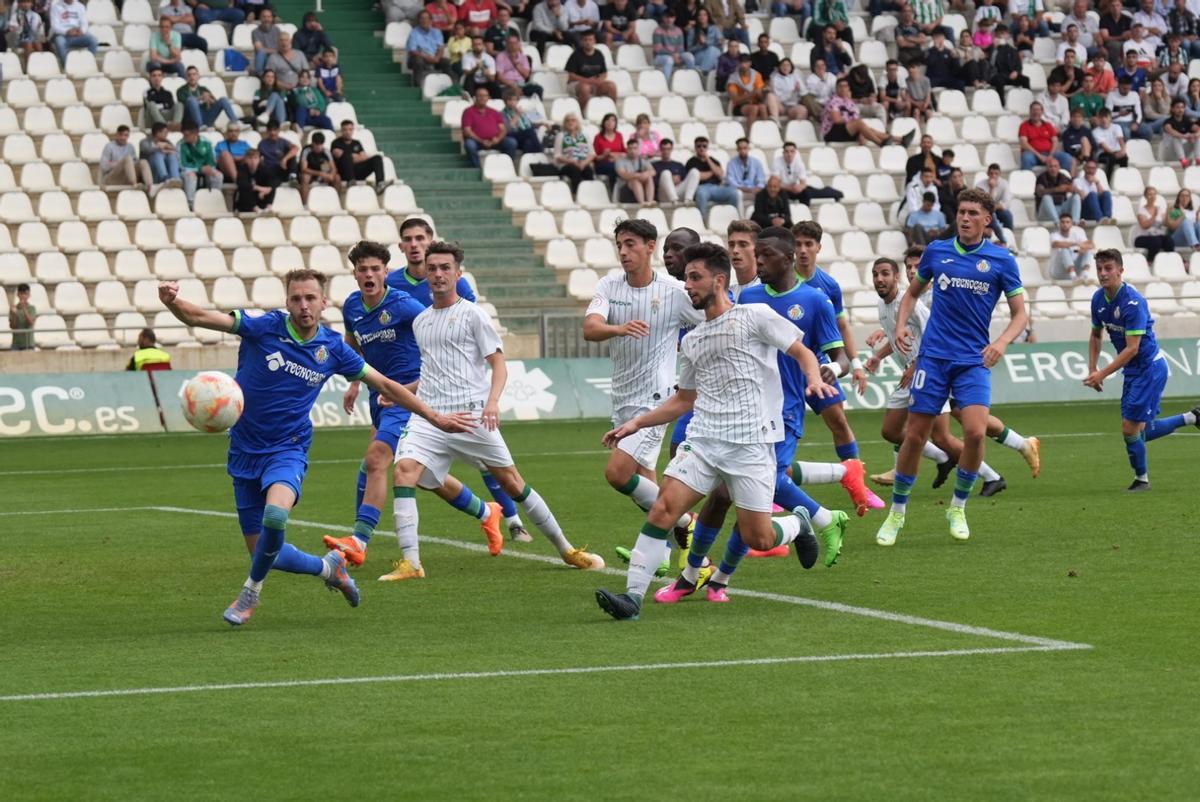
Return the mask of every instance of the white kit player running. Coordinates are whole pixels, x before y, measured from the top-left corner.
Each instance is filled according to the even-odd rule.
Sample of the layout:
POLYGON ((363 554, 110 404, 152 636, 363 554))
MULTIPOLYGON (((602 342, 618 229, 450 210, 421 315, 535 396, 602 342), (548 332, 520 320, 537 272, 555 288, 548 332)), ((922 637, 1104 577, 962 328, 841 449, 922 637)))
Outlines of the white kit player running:
POLYGON ((434 490, 444 482, 454 458, 485 466, 528 516, 531 522, 557 549, 564 563, 582 569, 598 569, 604 566, 602 558, 571 546, 544 500, 519 474, 499 428, 499 401, 508 377, 501 342, 485 312, 478 306, 457 295, 456 284, 462 273, 463 252, 454 245, 437 241, 426 251, 427 278, 434 304, 416 317, 412 328, 421 353, 422 369, 417 396, 434 410, 452 410, 478 416, 481 425, 462 437, 446 437, 437 429, 413 419, 400 438, 395 476, 397 534, 401 544, 416 543, 418 518, 415 491, 417 485, 434 490))
MULTIPOLYGON (((674 281, 657 276, 651 265, 658 234, 656 227, 645 219, 622 219, 614 229, 616 244, 623 273, 602 278, 584 317, 584 339, 595 342, 607 341, 613 364, 612 391, 612 421, 617 427, 662 404, 674 393, 679 332, 703 320, 703 313, 694 309, 683 289, 674 281)), ((631 498, 640 508, 649 512, 659 493, 656 468, 665 433, 665 425, 646 427, 623 439, 608 460, 604 477, 615 490, 631 498)), ((675 523, 677 541, 682 545, 693 516, 684 509, 675 523)))
POLYGON ((666 470, 662 489, 637 539, 628 570, 626 593, 618 594, 599 588, 595 594, 600 608, 618 620, 637 620, 645 593, 657 567, 669 552, 668 529, 682 514, 724 482, 733 500, 742 537, 750 547, 765 550, 793 541, 801 530, 799 519, 791 515, 792 526, 776 525, 770 516, 775 492, 773 444, 783 437, 783 395, 776 355, 781 350, 799 362, 808 380, 807 394, 816 397, 829 397, 835 391, 822 381, 816 356, 804 346, 795 326, 763 305, 736 305, 727 297, 731 270, 728 253, 718 245, 702 244, 686 249, 685 287, 692 305, 706 317, 681 341, 679 391, 663 403, 606 433, 604 443, 611 448, 642 430, 661 426, 694 408, 687 438, 666 470))

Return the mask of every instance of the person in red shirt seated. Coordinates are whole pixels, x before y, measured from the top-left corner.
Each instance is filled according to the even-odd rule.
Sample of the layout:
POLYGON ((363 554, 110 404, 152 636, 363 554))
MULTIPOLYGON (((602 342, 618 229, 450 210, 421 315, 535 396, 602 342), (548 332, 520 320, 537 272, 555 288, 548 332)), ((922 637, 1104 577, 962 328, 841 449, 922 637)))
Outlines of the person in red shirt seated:
POLYGON ((458 19, 466 25, 469 33, 482 35, 494 22, 497 17, 498 10, 494 0, 465 0, 458 8, 458 19))
POLYGON ((465 110, 462 117, 462 133, 465 150, 471 166, 477 168, 481 166, 479 154, 480 150, 492 150, 499 149, 509 156, 515 163, 517 159, 517 141, 508 134, 503 115, 498 111, 487 106, 491 95, 486 87, 478 87, 475 91, 475 103, 465 110))
POLYGON ((1055 158, 1064 169, 1070 171, 1073 164, 1073 158, 1062 149, 1057 128, 1043 118, 1043 105, 1035 101, 1029 107, 1030 118, 1021 124, 1018 131, 1021 150, 1021 169, 1029 170, 1045 165, 1049 159, 1055 158))

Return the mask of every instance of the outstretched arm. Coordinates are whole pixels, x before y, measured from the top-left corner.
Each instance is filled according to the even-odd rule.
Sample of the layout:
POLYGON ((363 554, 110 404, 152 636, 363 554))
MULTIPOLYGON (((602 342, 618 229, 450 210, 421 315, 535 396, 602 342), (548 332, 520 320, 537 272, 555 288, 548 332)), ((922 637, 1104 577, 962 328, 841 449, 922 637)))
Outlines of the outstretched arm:
POLYGON ((401 406, 426 419, 436 427, 446 432, 461 432, 470 431, 476 425, 469 413, 461 412, 445 415, 437 413, 424 402, 402 385, 385 377, 368 366, 361 380, 392 403, 401 406))
POLYGON ((665 424, 678 418, 693 408, 696 396, 695 389, 679 389, 674 395, 654 409, 638 416, 604 435, 601 443, 610 448, 615 447, 618 441, 635 433, 641 429, 665 424))
POLYGON ((226 333, 235 333, 236 319, 231 314, 213 310, 205 310, 194 304, 179 297, 179 285, 175 282, 160 282, 158 289, 160 299, 169 311, 179 320, 189 326, 196 326, 226 333))

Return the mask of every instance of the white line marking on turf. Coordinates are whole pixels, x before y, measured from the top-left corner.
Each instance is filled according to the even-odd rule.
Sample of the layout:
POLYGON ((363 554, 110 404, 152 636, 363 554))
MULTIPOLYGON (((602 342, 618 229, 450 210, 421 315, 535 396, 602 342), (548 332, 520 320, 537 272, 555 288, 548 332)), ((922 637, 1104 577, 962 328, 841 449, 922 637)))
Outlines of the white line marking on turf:
POLYGON ((114 512, 149 511, 161 511, 161 508, 149 506, 133 506, 129 507, 88 508, 70 509, 62 509, 15 511, 0 511, 0 516, 24 516, 85 513, 114 512))
MULTIPOLYGON (((727 591, 732 595, 816 608, 828 611, 956 633, 1021 643, 1052 650, 1092 649, 1091 645, 969 625, 804 597, 736 588, 727 591)), ((485 545, 421 534, 421 541, 467 550, 487 553, 485 545)), ((224 518, 236 518, 236 513, 178 507, 161 506, 151 508, 155 510, 224 518)), ((288 525, 322 529, 328 532, 352 532, 349 527, 289 518, 288 525)), ((547 555, 508 551, 503 551, 501 555, 562 566, 562 560, 547 555)), ((624 577, 626 572, 611 568, 606 568, 601 571, 593 572, 624 577)), ((380 529, 376 534, 388 534, 380 529)))
POLYGON ((213 684, 23 694, 0 696, 1 703, 91 698, 121 697, 237 690, 268 689, 365 684, 468 680, 669 670, 784 665, 792 664, 952 657, 1062 651, 1062 646, 1025 646, 1021 647, 1005 647, 801 656, 598 666, 374 676, 213 684))

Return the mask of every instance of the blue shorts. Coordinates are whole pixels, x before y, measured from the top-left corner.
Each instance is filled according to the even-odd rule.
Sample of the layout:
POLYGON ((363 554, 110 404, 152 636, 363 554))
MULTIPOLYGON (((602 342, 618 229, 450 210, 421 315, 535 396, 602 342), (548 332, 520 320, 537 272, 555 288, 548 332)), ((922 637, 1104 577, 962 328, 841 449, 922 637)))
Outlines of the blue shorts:
POLYGON ((927 356, 918 356, 910 389, 910 401, 909 410, 916 413, 936 416, 940 414, 948 399, 953 397, 958 407, 977 405, 990 407, 990 370, 981 363, 964 363, 927 356))
POLYGON ((376 430, 375 440, 386 443, 394 454, 398 446, 398 442, 412 415, 411 411, 403 407, 394 406, 380 407, 377 402, 377 397, 373 393, 370 402, 370 408, 372 423, 376 430))
POLYGON ((671 440, 671 445, 677 447, 686 439, 687 431, 688 426, 694 415, 694 411, 689 411, 676 420, 673 426, 671 440))
POLYGON ((818 397, 805 394, 805 401, 807 405, 814 413, 819 415, 826 409, 837 404, 845 402, 846 398, 836 378, 832 385, 837 391, 835 395, 830 397, 818 397))
POLYGON ((791 468, 795 458, 795 454, 801 437, 801 432, 795 431, 791 426, 785 426, 785 433, 783 439, 774 444, 775 452, 777 473, 786 471, 791 468))
POLYGON ((308 466, 307 454, 302 448, 263 454, 249 454, 231 451, 228 456, 227 469, 233 480, 235 503, 243 534, 255 534, 260 532, 267 490, 273 484, 284 484, 293 490, 298 504, 301 494, 301 488, 308 466))
POLYGON ((1147 369, 1135 375, 1124 373, 1121 403, 1121 413, 1124 420, 1142 423, 1148 423, 1157 418, 1161 411, 1161 400, 1170 375, 1169 367, 1165 358, 1156 358, 1147 369))

